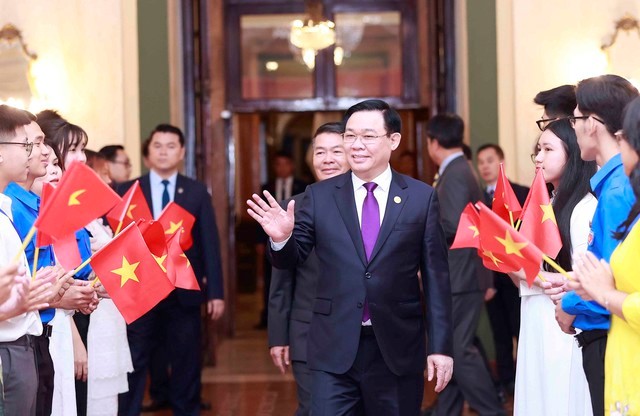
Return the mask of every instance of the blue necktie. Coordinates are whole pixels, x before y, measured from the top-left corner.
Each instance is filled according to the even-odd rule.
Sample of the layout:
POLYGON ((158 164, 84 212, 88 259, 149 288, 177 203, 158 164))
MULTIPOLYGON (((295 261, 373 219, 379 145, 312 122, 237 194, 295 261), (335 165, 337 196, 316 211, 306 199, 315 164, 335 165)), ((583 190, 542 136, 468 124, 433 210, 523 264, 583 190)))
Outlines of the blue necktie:
POLYGON ((162 195, 162 208, 163 210, 170 201, 170 198, 168 190, 169 180, 165 179, 160 182, 163 184, 164 188, 162 195))
MULTIPOLYGON (((373 192, 378 184, 371 182, 363 184, 367 191, 367 194, 364 200, 362 209, 361 230, 367 260, 370 260, 373 249, 376 243, 380 228, 380 213, 378 203, 373 192)), ((363 313, 362 322, 367 322, 370 318, 370 314, 367 300, 365 299, 364 309, 363 313)))

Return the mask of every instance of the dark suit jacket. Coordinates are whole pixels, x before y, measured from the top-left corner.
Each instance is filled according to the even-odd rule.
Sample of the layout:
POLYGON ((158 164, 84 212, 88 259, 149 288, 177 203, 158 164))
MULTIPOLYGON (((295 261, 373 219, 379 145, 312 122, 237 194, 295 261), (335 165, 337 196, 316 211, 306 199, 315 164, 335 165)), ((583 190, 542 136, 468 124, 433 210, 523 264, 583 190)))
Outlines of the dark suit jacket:
MULTIPOLYGON (((474 203, 483 200, 483 192, 465 157, 461 156, 451 161, 440 176, 437 183, 436 188, 441 207, 440 212, 442 220, 442 224, 448 247, 453 243, 462 211, 469 202, 474 203)), ((483 267, 475 249, 456 249, 449 251, 449 272, 451 280, 451 290, 453 294, 457 294, 484 291, 493 286, 493 276, 483 267)))
MULTIPOLYGON (((224 298, 219 238, 215 217, 210 196, 205 185, 178 173, 176 184, 176 190, 173 201, 189 212, 196 218, 192 230, 193 246, 185 252, 192 266, 201 288, 201 292, 176 288, 176 293, 181 304, 185 306, 194 306, 202 304, 206 294, 206 300, 224 298)), ((149 174, 139 177, 140 187, 151 210, 152 203, 149 174)), ((123 196, 135 180, 118 185, 117 192, 123 196)))
MULTIPOLYGON (((273 269, 269 296, 268 329, 269 347, 290 345, 290 360, 307 362, 307 338, 312 315, 312 308, 316 290, 316 284, 320 274, 320 263, 313 249, 305 262, 294 269, 273 269)), ((296 204, 296 212, 298 212, 305 194, 298 194, 292 198, 296 204)), ((289 201, 283 201, 285 207, 289 201)))
POLYGON ((308 364, 311 369, 343 374, 353 365, 358 349, 365 298, 367 299, 377 343, 386 364, 394 374, 403 375, 423 373, 427 352, 452 355, 451 299, 448 273, 446 244, 439 220, 439 203, 435 192, 430 186, 394 171, 385 213, 376 244, 368 262, 366 258, 355 203, 351 172, 309 186, 297 214, 293 236, 280 251, 270 250, 274 266, 285 269, 304 262, 314 247, 320 263, 320 271, 308 340, 308 364), (418 271, 421 272, 426 308, 426 328, 429 338, 428 349, 425 340, 425 315, 420 299, 418 271))

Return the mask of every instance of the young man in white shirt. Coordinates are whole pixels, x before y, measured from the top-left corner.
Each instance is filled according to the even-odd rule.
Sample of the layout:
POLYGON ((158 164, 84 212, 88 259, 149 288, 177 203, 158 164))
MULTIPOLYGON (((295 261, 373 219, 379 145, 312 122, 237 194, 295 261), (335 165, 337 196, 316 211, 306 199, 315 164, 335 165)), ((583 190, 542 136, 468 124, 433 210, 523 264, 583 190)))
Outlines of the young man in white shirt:
MULTIPOLYGON (((0 267, 8 267, 17 274, 16 279, 9 298, 0 305, 0 359, 4 364, 2 368, 4 399, 4 415, 34 415, 38 383, 32 337, 42 334, 42 326, 37 310, 48 306, 43 300, 50 297, 49 289, 53 286, 50 280, 37 280, 30 283, 30 275, 24 253, 20 253, 21 241, 11 219, 11 199, 0 193, 0 267), (17 256, 18 266, 12 266, 17 256)), ((28 173, 28 164, 33 144, 28 141, 25 128, 32 120, 27 112, 4 105, 0 105, 0 192, 12 181, 25 181, 28 173)))

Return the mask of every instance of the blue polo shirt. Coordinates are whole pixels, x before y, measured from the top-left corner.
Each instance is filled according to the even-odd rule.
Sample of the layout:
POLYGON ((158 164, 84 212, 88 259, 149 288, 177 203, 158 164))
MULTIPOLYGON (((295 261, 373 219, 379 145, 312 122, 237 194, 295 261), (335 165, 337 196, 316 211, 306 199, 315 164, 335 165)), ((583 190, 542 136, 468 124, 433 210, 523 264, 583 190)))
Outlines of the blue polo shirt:
MULTIPOLYGON (((590 184, 597 198, 598 202, 591 225, 588 250, 598 258, 603 259, 609 262, 611 255, 620 241, 614 238, 613 234, 626 219, 636 199, 628 178, 624 172, 621 155, 617 154, 606 163, 591 179, 590 184)), ((610 314, 604 307, 593 301, 584 301, 573 290, 562 298, 562 307, 565 312, 576 316, 573 326, 583 330, 608 329, 610 325, 610 314)))
MULTIPOLYGON (((34 193, 26 190, 17 184, 12 182, 7 187, 3 193, 12 199, 11 209, 14 225, 21 239, 24 240, 35 222, 39 211, 40 197, 34 193)), ((37 269, 57 264, 51 246, 40 247, 38 256, 37 269)), ((25 254, 27 258, 31 272, 33 272, 33 267, 36 237, 34 236, 25 249, 25 254)), ((46 324, 53 319, 55 312, 54 308, 50 308, 39 311, 42 322, 46 324)))
MULTIPOLYGON (((92 253, 90 243, 90 233, 84 228, 76 232, 76 238, 79 250, 79 253, 83 262, 91 257, 92 253)), ((88 280, 90 275, 92 271, 90 264, 87 264, 74 275, 74 279, 84 280, 88 280)))

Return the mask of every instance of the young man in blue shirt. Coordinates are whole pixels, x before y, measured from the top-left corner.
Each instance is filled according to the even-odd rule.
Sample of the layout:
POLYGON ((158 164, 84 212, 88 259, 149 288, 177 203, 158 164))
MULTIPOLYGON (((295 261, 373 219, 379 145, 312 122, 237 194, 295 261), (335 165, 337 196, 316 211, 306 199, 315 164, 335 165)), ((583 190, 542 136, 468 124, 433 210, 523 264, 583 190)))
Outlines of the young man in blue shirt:
MULTIPOLYGON (((570 120, 575 131, 583 160, 596 161, 600 169, 591 179, 591 188, 598 200, 598 204, 591 225, 589 240, 589 251, 608 262, 613 251, 619 242, 613 237, 613 233, 626 218, 635 200, 633 191, 623 169, 618 142, 613 134, 622 128, 623 110, 628 103, 638 96, 638 90, 624 78, 614 75, 604 75, 583 80, 577 86, 576 93, 577 105, 570 120)), ((583 351, 583 366, 589 385, 594 415, 602 415, 604 410, 604 360, 607 332, 610 325, 608 310, 595 302, 583 300, 573 291, 566 294, 562 299, 562 308, 557 316, 561 328, 567 333, 575 333, 574 328, 583 330, 576 338, 583 351)))

